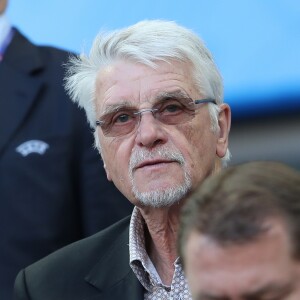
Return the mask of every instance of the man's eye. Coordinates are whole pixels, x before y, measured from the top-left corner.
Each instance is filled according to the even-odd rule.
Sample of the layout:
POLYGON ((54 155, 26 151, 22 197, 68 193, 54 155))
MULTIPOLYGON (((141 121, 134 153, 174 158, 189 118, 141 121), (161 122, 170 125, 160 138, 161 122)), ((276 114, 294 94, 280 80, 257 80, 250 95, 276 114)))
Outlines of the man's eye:
POLYGON ((113 123, 124 123, 128 122, 132 120, 132 116, 130 114, 123 113, 116 115, 113 119, 113 123))
POLYGON ((176 101, 172 101, 168 103, 164 103, 160 109, 161 113, 166 114, 174 114, 182 112, 184 110, 184 106, 180 103, 176 101))
POLYGON ((176 104, 170 104, 163 108, 164 111, 172 113, 177 112, 182 110, 182 107, 180 105, 176 104))

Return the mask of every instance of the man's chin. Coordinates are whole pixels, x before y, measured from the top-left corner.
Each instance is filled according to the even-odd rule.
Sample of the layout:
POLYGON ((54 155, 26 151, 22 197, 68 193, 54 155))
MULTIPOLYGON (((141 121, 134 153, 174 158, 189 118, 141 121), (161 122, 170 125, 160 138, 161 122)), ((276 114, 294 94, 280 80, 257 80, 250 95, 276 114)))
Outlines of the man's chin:
POLYGON ((142 178, 135 179, 132 182, 133 190, 134 190, 141 194, 150 194, 154 192, 157 193, 164 193, 165 191, 169 191, 178 189, 178 187, 182 187, 186 184, 186 180, 183 176, 179 178, 169 178, 165 176, 158 176, 154 178, 150 177, 143 177, 142 180, 137 180, 142 178))
POLYGON ((133 191, 136 199, 137 199, 141 206, 148 207, 156 208, 160 208, 169 207, 176 203, 177 203, 187 195, 190 189, 188 185, 184 185, 174 188, 170 188, 162 190, 158 190, 146 192, 140 192, 134 189, 133 191))

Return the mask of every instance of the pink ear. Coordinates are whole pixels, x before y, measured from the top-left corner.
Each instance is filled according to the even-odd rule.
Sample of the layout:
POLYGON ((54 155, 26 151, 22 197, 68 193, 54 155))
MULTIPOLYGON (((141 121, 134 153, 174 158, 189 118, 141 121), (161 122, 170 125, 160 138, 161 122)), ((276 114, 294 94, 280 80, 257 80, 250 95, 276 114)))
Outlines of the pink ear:
POLYGON ((228 140, 231 123, 231 112, 230 108, 227 104, 223 104, 220 106, 221 110, 219 116, 218 122, 219 124, 219 135, 217 141, 217 143, 216 154, 221 158, 225 156, 228 146, 228 140))
POLYGON ((111 181, 112 181, 112 179, 108 170, 105 163, 104 162, 104 167, 106 174, 108 180, 111 181))

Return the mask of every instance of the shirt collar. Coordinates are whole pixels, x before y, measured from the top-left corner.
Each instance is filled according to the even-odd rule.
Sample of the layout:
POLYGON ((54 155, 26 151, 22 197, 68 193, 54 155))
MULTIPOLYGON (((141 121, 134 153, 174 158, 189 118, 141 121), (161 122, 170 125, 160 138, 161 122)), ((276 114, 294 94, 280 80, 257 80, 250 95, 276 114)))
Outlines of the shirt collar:
POLYGON ((130 222, 129 235, 129 242, 130 262, 134 261, 135 260, 142 260, 148 255, 145 248, 145 240, 144 229, 145 223, 139 210, 137 207, 134 207, 131 218, 130 222))
MULTIPOLYGON (((134 207, 130 222, 129 235, 129 245, 130 265, 139 280, 147 290, 151 290, 154 285, 158 285, 163 287, 167 289, 169 287, 164 285, 161 280, 159 275, 148 254, 146 250, 145 243, 145 222, 138 208, 134 207)), ((179 257, 174 262, 175 268, 181 265, 181 261, 179 257)))

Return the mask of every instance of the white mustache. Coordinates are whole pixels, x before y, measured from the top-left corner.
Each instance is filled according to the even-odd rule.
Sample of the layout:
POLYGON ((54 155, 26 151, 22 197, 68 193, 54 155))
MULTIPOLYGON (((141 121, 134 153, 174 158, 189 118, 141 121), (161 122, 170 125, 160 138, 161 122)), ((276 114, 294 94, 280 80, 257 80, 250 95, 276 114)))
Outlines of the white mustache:
POLYGON ((169 149, 166 147, 161 147, 154 150, 142 149, 136 150, 132 152, 130 159, 129 165, 129 169, 131 173, 133 169, 146 160, 153 159, 163 159, 175 161, 179 163, 180 165, 184 165, 185 161, 183 156, 181 152, 179 150, 175 149, 169 149))

